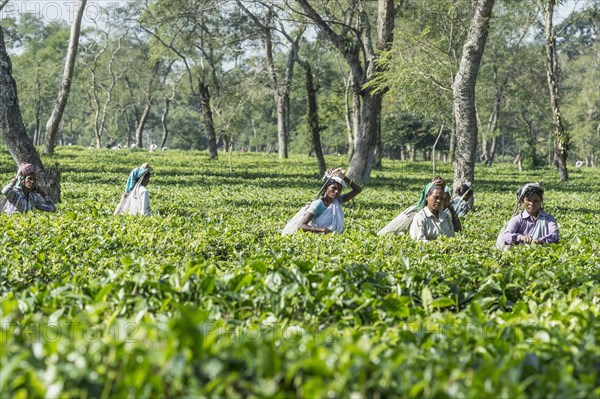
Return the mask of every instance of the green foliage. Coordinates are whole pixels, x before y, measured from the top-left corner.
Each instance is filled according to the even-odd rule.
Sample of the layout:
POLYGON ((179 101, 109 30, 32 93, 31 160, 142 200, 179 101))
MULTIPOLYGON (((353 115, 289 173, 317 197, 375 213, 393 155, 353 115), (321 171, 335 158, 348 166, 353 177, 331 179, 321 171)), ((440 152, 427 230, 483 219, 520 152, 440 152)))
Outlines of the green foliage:
MULTIPOLYGON (((206 150, 207 141, 197 88, 199 80, 209 85, 216 138, 232 139, 238 148, 260 151, 272 150, 277 144, 277 121, 272 92, 265 66, 264 35, 235 2, 196 0, 159 0, 150 2, 110 2, 96 5, 98 26, 108 37, 95 30, 91 19, 83 26, 79 56, 60 134, 61 143, 95 145, 93 124, 95 107, 88 65, 109 40, 109 47, 98 60, 97 72, 99 101, 104 104, 111 79, 108 75, 109 56, 120 38, 122 46, 113 63, 117 82, 106 110, 107 117, 101 145, 130 143, 146 103, 151 104, 143 135, 144 145, 160 142, 163 131, 161 121, 165 107, 165 97, 173 98, 170 103, 168 148, 206 150)), ((384 73, 375 75, 363 88, 367 90, 386 90, 381 117, 383 153, 397 154, 401 145, 430 148, 443 122, 445 128, 452 127, 452 86, 469 24, 470 12, 469 1, 453 0, 431 2, 410 0, 398 5, 392 49, 376 54, 384 73), (433 127, 428 132, 396 128, 399 115, 410 115, 433 127)), ((550 116, 542 34, 536 2, 510 1, 496 2, 477 86, 477 103, 482 143, 500 137, 496 153, 512 159, 525 144, 529 147, 531 165, 553 153, 550 116), (489 132, 487 126, 499 92, 503 92, 497 127, 489 132), (531 122, 533 134, 526 143, 521 134, 528 129, 524 118, 531 122)), ((586 0, 557 28, 562 112, 572 142, 569 157, 597 163, 599 143, 598 133, 597 0, 586 0)), ((37 12, 19 14, 9 13, 2 23, 11 57, 25 126, 32 137, 37 129, 38 140, 53 107, 62 72, 69 32, 68 23, 44 20, 37 12)), ((351 98, 345 99, 349 69, 345 59, 320 30, 316 29, 293 2, 276 2, 274 21, 281 21, 292 36, 301 30, 305 33, 299 43, 299 58, 310 63, 317 83, 322 145, 328 154, 347 152, 346 108, 351 108, 351 98)), ((351 12, 359 3, 325 1, 314 4, 328 21, 345 21, 330 25, 342 36, 347 48, 357 50, 363 41, 356 38, 356 31, 368 26, 374 40, 377 2, 362 2, 365 20, 351 12)), ((290 152, 305 153, 312 147, 306 129, 306 93, 303 70, 296 64, 291 91, 290 152)), ((282 84, 290 47, 277 22, 272 32, 275 68, 282 84)), ((449 134, 444 133, 436 151, 449 151, 449 134)), ((255 12, 264 8, 252 1, 241 2, 255 12)))
POLYGON ((564 73, 567 77, 564 81, 565 91, 570 94, 570 99, 563 108, 563 113, 568 123, 567 127, 571 133, 574 152, 578 159, 588 159, 597 162, 600 145, 599 125, 600 115, 600 95, 598 89, 599 82, 598 71, 598 51, 600 51, 600 45, 598 41, 598 34, 600 27, 598 20, 598 3, 596 0, 596 7, 591 6, 583 11, 574 13, 563 24, 565 28, 564 38, 560 41, 564 41, 564 56, 561 60, 564 64, 564 73))
MULTIPOLYGON (((539 169, 527 177, 504 165, 476 169, 476 211, 463 220, 464 231, 454 238, 427 244, 417 243, 404 236, 376 236, 375 232, 416 199, 423 184, 431 178, 429 164, 386 161, 360 196, 345 206, 347 231, 342 235, 321 236, 304 233, 281 238, 280 231, 297 209, 314 196, 321 182, 311 159, 296 157, 278 161, 275 156, 233 153, 231 160, 211 160, 202 152, 102 151, 60 147, 51 161, 60 163, 64 201, 56 214, 38 213, 0 217, 0 364, 0 397, 108 397, 241 396, 314 397, 593 397, 599 395, 597 325, 599 315, 600 225, 591 217, 600 211, 598 193, 590 189, 599 178, 596 169, 574 170, 568 184, 555 183, 552 170, 539 169), (512 210, 515 191, 520 182, 538 180, 546 187, 546 209, 560 221, 561 243, 550 246, 518 247, 503 253, 494 248, 495 237, 512 210), (116 217, 112 215, 130 169, 148 161, 155 168, 149 187, 155 218, 116 217)), ((14 166, 6 150, 0 154, 0 177, 4 183, 13 175, 14 166)), ((440 174, 451 177, 451 165, 440 164, 440 174)), ((339 158, 329 157, 328 165, 344 164, 339 158)))

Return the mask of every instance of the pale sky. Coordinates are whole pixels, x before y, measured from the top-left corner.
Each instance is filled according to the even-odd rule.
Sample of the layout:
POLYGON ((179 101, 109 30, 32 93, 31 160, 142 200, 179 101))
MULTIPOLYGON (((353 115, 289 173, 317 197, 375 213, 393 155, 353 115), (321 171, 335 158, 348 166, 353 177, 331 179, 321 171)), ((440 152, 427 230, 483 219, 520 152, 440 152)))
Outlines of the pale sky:
MULTIPOLYGON (((70 24, 73 20, 77 9, 78 1, 74 0, 9 0, 0 14, 0 19, 11 17, 16 17, 24 13, 34 14, 42 18, 48 23, 53 22, 64 21, 70 24)), ((127 3, 127 1, 119 0, 88 0, 84 11, 83 20, 84 25, 91 24, 98 16, 102 8, 111 7, 127 3)))
MULTIPOLYGON (((41 17, 48 22, 57 22, 61 20, 71 24, 77 9, 78 0, 10 0, 0 12, 0 20, 9 17, 16 17, 25 13, 30 13, 41 17)), ((83 20, 84 25, 92 24, 98 15, 101 8, 123 5, 129 1, 138 1, 136 0, 88 0, 84 13, 83 20)), ((556 14, 555 23, 559 23, 575 9, 581 9, 591 0, 569 0, 557 7, 556 14)), ((437 1, 435 0, 422 0, 425 1, 437 1)))

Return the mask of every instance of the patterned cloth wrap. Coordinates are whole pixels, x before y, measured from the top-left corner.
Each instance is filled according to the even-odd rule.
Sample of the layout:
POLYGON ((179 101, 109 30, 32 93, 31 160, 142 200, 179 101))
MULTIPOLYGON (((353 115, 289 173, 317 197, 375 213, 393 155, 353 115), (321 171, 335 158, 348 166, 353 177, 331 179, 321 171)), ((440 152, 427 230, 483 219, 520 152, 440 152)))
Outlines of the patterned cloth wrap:
POLYGON ((25 177, 33 173, 35 173, 35 167, 33 164, 29 163, 21 163, 18 168, 18 175, 24 178, 25 177))

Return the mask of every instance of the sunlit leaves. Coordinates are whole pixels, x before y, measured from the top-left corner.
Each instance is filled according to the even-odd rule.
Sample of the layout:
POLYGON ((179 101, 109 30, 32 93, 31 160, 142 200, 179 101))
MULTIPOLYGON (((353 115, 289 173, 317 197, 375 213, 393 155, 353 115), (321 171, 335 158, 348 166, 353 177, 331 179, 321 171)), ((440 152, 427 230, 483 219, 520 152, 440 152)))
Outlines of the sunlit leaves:
MULTIPOLYGON (((476 211, 463 219, 463 231, 457 237, 426 244, 416 243, 406 236, 376 236, 378 230, 417 198, 422 185, 430 179, 430 165, 387 161, 357 198, 345 206, 346 231, 343 235, 321 236, 304 233, 281 238, 280 233, 287 220, 321 187, 311 159, 298 157, 282 162, 268 155, 233 153, 231 174, 228 160, 210 161, 203 153, 82 150, 59 148, 53 160, 61 164, 64 200, 56 214, 36 213, 0 218, 0 317, 1 395, 19 397, 59 395, 98 397, 156 396, 473 397, 585 397, 597 394, 597 320, 599 315, 599 224, 591 222, 600 202, 599 195, 588 190, 597 179, 597 171, 581 169, 567 187, 553 183, 554 170, 539 170, 525 178, 506 164, 476 171, 476 211), (542 181, 547 189, 545 206, 560 222, 561 242, 553 246, 516 247, 504 253, 493 248, 497 233, 512 211, 515 190, 523 179, 542 181), (116 217, 112 215, 130 169, 146 161, 155 167, 149 187, 155 218, 116 217)), ((4 182, 12 176, 12 163, 6 151, 0 157, 4 182)), ((450 165, 441 164, 440 174, 451 176, 450 165)), ((344 162, 331 156, 327 163, 344 162)))

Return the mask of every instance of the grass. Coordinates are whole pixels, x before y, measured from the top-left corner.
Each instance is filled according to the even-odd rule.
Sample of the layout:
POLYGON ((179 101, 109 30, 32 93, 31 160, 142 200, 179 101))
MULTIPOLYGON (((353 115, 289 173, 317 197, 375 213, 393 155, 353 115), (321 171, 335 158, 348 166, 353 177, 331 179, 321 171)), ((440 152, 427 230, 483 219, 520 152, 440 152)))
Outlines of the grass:
MULTIPOLYGON (((314 158, 296 156, 280 161, 273 155, 237 153, 210 162, 205 153, 88 150, 81 148, 60 148, 45 164, 58 164, 62 172, 62 202, 57 213, 0 216, 0 319, 2 323, 0 396, 25 397, 289 396, 310 397, 386 396, 405 397, 590 397, 599 395, 598 330, 600 291, 600 224, 594 220, 600 211, 600 194, 592 189, 600 176, 597 169, 572 169, 569 184, 558 183, 555 170, 542 169, 520 174, 512 165, 476 166, 476 212, 465 217, 460 235, 428 245, 414 242, 405 236, 377 237, 376 232, 416 199, 431 175, 430 164, 386 161, 356 199, 346 206, 346 233, 336 236, 298 235, 280 237, 284 224, 321 187, 314 158), (557 218, 562 239, 558 245, 514 248, 504 254, 494 249, 495 237, 512 212, 517 187, 528 181, 539 181, 546 189, 546 210, 557 218), (149 188, 155 218, 116 217, 112 215, 131 169, 149 161, 155 170, 149 188)), ((7 183, 16 169, 6 150, 0 154, 0 178, 7 183)), ((327 157, 328 166, 347 166, 345 158, 327 157)), ((440 164, 438 173, 451 180, 452 165, 440 164)))

